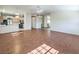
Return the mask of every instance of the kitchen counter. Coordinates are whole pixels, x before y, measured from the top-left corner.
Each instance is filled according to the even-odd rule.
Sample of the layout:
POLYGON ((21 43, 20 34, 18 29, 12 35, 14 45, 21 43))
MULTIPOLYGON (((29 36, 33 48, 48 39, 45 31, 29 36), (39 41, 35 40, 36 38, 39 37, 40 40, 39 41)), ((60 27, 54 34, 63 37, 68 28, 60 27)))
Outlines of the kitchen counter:
POLYGON ((7 25, 0 25, 0 34, 5 33, 13 32, 18 31, 19 31, 19 25, 17 24, 13 24, 9 25, 5 26, 7 25))

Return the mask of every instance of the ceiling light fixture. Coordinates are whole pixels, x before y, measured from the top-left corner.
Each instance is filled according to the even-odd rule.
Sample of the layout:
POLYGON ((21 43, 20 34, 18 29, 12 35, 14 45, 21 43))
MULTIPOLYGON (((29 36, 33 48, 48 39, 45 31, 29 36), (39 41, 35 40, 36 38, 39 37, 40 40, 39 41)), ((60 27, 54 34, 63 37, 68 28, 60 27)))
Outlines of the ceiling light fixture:
POLYGON ((5 9, 3 9, 2 12, 5 12, 5 9))
POLYGON ((36 11, 38 14, 43 12, 43 10, 39 7, 41 6, 37 6, 37 11, 36 11))
POLYGON ((42 13, 44 11, 40 9, 41 10, 37 10, 37 13, 42 13))
POLYGON ((17 15, 19 15, 19 13, 14 13, 17 15))

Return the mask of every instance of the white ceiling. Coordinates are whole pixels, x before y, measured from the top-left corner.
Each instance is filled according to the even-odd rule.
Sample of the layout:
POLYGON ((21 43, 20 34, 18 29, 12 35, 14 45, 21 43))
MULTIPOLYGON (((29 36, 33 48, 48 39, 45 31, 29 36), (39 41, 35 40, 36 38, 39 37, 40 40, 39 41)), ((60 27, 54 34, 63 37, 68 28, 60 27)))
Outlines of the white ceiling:
POLYGON ((38 8, 38 7, 42 10, 44 11, 41 13, 40 14, 42 15, 49 14, 56 11, 79 11, 79 6, 75 5, 0 5, 0 10, 3 9, 7 10, 9 12, 18 12, 23 13, 21 12, 29 11, 33 14, 37 14, 37 12, 36 12, 38 8))

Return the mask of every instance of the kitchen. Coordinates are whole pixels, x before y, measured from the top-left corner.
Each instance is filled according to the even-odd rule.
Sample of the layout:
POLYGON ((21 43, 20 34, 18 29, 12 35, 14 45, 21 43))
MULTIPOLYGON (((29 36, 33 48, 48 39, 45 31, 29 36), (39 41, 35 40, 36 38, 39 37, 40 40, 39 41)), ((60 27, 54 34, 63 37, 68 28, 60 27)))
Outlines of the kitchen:
POLYGON ((23 29, 23 15, 19 15, 7 13, 0 13, 0 34, 4 33, 15 32, 21 30, 19 29, 23 29))

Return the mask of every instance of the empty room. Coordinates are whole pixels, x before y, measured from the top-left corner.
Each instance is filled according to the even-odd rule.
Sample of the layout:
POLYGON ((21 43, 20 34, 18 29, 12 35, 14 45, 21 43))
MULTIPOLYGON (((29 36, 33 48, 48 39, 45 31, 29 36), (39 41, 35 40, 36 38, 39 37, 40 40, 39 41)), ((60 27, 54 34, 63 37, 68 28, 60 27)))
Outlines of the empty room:
POLYGON ((77 5, 0 5, 0 54, 78 54, 79 52, 79 6, 77 5))

